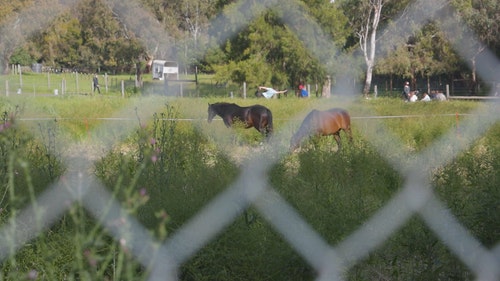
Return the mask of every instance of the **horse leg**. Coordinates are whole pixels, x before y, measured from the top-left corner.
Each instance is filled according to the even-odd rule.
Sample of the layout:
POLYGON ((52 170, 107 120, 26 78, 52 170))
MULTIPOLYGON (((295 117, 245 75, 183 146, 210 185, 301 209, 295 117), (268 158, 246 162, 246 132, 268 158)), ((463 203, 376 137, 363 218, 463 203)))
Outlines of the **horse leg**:
POLYGON ((341 131, 339 131, 334 134, 333 135, 336 142, 338 146, 338 148, 337 152, 341 151, 341 141, 339 132, 341 131))
POLYGON ((266 139, 268 139, 270 135, 269 125, 267 121, 263 118, 262 120, 261 118, 259 125, 263 134, 264 135, 266 139))
POLYGON ((352 131, 350 126, 349 126, 345 129, 344 130, 344 131, 347 135, 350 143, 352 144, 353 140, 352 131))
POLYGON ((224 123, 228 128, 231 127, 232 123, 232 118, 230 116, 226 116, 228 117, 223 118, 224 123))

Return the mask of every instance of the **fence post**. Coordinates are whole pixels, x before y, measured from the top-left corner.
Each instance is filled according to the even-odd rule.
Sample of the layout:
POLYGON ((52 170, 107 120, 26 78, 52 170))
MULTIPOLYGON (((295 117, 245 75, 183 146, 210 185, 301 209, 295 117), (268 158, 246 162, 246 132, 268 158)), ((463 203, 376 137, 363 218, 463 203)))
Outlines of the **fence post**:
POLYGON ((5 87, 6 91, 6 95, 8 98, 9 94, 9 81, 8 80, 4 81, 6 82, 5 85, 6 89, 5 87))
POLYGON ((76 77, 75 75, 76 83, 76 93, 79 94, 79 81, 78 76, 79 78, 78 73, 77 71, 76 73, 76 77))
POLYGON ((104 75, 105 89, 106 94, 108 91, 108 76, 106 72, 104 75))
POLYGON ((378 94, 378 86, 376 85, 374 85, 374 97, 377 98, 378 94))
POLYGON ((122 98, 126 97, 125 96, 125 91, 124 80, 121 80, 121 88, 122 98))
POLYGON ((24 86, 23 85, 22 74, 21 67, 22 66, 18 65, 19 71, 19 73, 20 87, 24 86))
POLYGON ((446 84, 446 98, 449 99, 450 92, 449 91, 449 84, 446 84))
POLYGON ((243 82, 243 97, 245 100, 247 95, 246 82, 243 82))

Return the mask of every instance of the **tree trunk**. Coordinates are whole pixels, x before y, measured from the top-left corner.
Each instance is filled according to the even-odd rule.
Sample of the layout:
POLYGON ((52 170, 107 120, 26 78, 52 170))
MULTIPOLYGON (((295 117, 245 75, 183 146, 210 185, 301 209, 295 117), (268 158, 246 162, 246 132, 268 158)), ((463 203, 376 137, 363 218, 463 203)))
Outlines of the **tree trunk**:
POLYGON ((371 86, 373 69, 375 64, 376 38, 377 30, 381 15, 384 0, 374 0, 370 2, 370 8, 365 26, 363 27, 365 28, 364 32, 360 32, 360 43, 362 51, 363 51, 367 68, 366 71, 366 78, 363 93, 364 96, 367 97, 371 86))
POLYGON ((476 70, 477 72, 476 65, 476 56, 474 56, 471 60, 471 77, 472 83, 471 88, 470 90, 472 95, 476 95, 477 93, 477 83, 476 70))
POLYGON ((324 97, 329 98, 331 95, 331 80, 330 76, 327 76, 326 80, 322 88, 322 97, 324 97))
POLYGON ((140 63, 136 63, 136 73, 135 86, 138 87, 142 87, 141 66, 141 64, 140 63))
POLYGON ((431 91, 430 84, 430 77, 431 76, 427 75, 427 92, 429 95, 431 91))
POLYGON ((363 92, 363 93, 366 98, 368 94, 371 86, 373 73, 373 63, 367 63, 366 77, 363 92))

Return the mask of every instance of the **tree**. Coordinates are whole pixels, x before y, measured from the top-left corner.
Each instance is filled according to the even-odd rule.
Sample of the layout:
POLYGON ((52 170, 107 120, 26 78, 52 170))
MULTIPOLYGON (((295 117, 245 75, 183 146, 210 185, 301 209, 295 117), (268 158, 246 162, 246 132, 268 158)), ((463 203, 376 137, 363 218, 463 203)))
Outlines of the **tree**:
POLYGON ((60 13, 67 7, 63 4, 57 5, 54 7, 51 5, 52 1, 44 0, 36 1, 36 5, 31 1, 12 1, 8 2, 4 0, 0 3, 0 15, 2 16, 0 20, 0 32, 1 36, 0 45, 0 72, 7 73, 9 69, 10 56, 20 47, 23 47, 26 41, 32 37, 40 28, 44 28, 54 19, 56 15, 60 13))
POLYGON ((451 16, 457 23, 457 16, 467 24, 460 29, 455 28, 456 39, 459 44, 467 48, 466 53, 470 62, 471 70, 471 78, 473 86, 471 90, 476 94, 478 85, 477 76, 477 61, 483 52, 488 48, 498 55, 500 54, 500 5, 498 1, 494 0, 475 1, 455 0, 451 0, 452 5, 457 8, 457 14, 451 16), (476 38, 479 40, 470 40, 470 37, 476 38), (473 36, 470 31, 474 32, 473 36))
POLYGON ((353 35, 350 42, 354 42, 353 38, 357 39, 357 44, 361 50, 363 55, 366 67, 365 72, 365 81, 363 89, 363 95, 368 95, 371 85, 373 72, 376 62, 378 38, 377 32, 380 26, 384 25, 392 21, 392 18, 402 11, 409 1, 381 0, 371 0, 367 1, 359 0, 345 0, 341 2, 343 9, 348 16, 351 25, 353 30, 353 35))
POLYGON ((363 95, 367 96, 369 92, 371 86, 373 69, 375 64, 376 39, 378 26, 380 22, 381 15, 385 0, 370 0, 369 5, 364 15, 365 19, 365 23, 357 33, 359 40, 360 47, 363 53, 364 58, 366 65, 366 73, 364 86, 363 91, 363 95))
MULTIPOLYGON (((273 6, 265 6, 266 3, 245 3, 240 5, 234 4, 228 7, 210 31, 216 38, 224 38, 228 34, 237 34, 225 41, 219 40, 221 48, 225 53, 226 63, 231 62, 240 64, 247 62, 249 66, 255 66, 253 70, 249 67, 243 68, 249 70, 245 76, 246 82, 253 85, 260 84, 268 84, 278 87, 298 86, 300 82, 316 84, 323 84, 332 68, 327 67, 332 65, 331 61, 340 53, 346 40, 347 33, 345 31, 347 20, 336 6, 330 4, 326 1, 315 1, 307 0, 306 4, 299 2, 282 2, 287 5, 273 6), (262 78, 262 69, 272 69, 264 72, 270 75, 262 78), (336 49, 333 42, 340 44, 336 49), (261 73, 253 75, 249 71, 261 73)), ((228 74, 230 71, 223 71, 223 67, 217 67, 218 71, 228 74)), ((236 77, 242 78, 240 66, 236 77)), ((235 66, 233 64, 227 64, 227 68, 235 66)), ((244 81, 234 81, 239 83, 244 81)))
POLYGON ((44 30, 36 37, 38 42, 37 43, 41 52, 38 60, 43 61, 47 64, 53 67, 57 67, 76 68, 80 61, 78 51, 83 42, 81 35, 80 23, 68 13, 64 13, 57 18, 44 30))

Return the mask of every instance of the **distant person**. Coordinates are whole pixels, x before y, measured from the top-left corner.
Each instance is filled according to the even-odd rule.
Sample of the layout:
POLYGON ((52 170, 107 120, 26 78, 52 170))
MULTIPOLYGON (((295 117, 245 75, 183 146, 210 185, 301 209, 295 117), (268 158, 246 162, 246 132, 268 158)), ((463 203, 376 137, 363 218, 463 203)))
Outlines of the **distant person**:
POLYGON ((298 97, 304 98, 309 96, 308 92, 304 86, 305 85, 300 84, 299 87, 299 93, 298 97))
POLYGON ((414 92, 410 92, 409 97, 409 101, 412 102, 416 102, 418 99, 417 93, 415 90, 414 92))
POLYGON ((262 94, 266 99, 269 99, 273 97, 274 95, 279 94, 285 93, 288 91, 286 90, 278 91, 274 89, 269 87, 259 86, 258 89, 263 91, 262 94))
POLYGON ((101 94, 100 89, 98 78, 98 76, 96 75, 94 75, 93 80, 93 91, 95 92, 97 88, 98 93, 101 94))
POLYGON ((447 100, 446 96, 442 93, 437 93, 435 96, 435 100, 440 101, 445 101, 447 100))
POLYGON ((409 101, 410 99, 410 86, 408 81, 406 81, 404 85, 403 92, 403 97, 405 101, 409 101))
POLYGON ((421 100, 422 101, 426 102, 431 101, 431 100, 430 96, 426 93, 423 93, 421 100))

